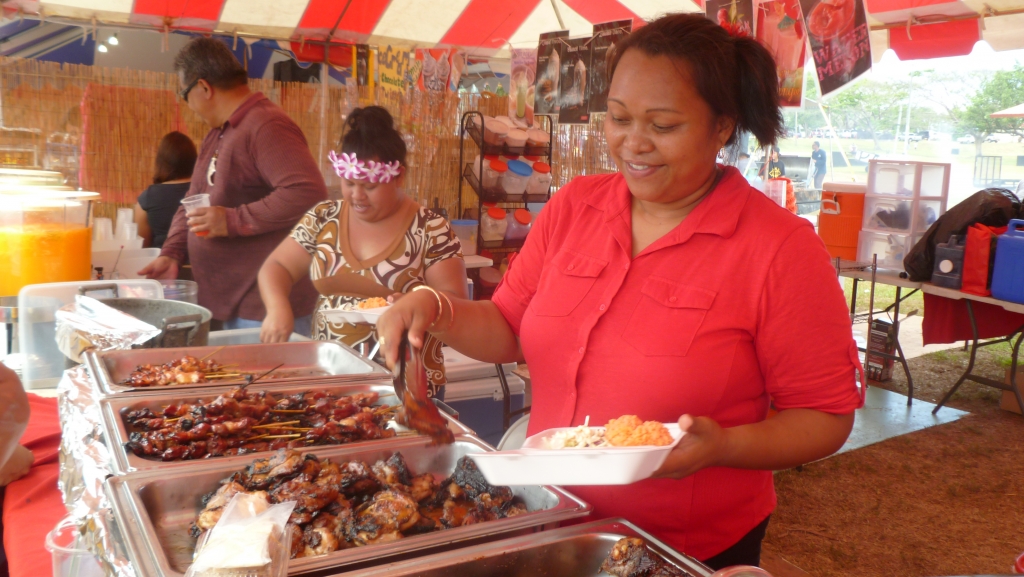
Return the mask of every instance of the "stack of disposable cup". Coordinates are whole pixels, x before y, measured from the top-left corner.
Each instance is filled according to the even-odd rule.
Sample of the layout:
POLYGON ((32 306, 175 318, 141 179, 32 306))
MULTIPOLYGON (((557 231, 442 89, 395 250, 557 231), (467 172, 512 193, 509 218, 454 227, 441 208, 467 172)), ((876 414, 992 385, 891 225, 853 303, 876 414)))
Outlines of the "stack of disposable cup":
POLYGON ((119 231, 126 224, 134 222, 134 213, 132 208, 118 208, 117 211, 115 227, 115 231, 119 231))
POLYGON ((93 241, 102 241, 111 240, 114 238, 112 221, 108 218, 99 217, 94 219, 93 232, 93 241))

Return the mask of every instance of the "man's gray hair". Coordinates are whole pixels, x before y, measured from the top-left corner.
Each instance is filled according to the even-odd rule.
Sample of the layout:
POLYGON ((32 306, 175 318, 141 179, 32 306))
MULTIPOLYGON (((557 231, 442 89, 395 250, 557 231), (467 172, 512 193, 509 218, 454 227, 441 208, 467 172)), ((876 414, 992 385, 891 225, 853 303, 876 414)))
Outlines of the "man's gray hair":
POLYGON ((198 79, 204 80, 214 87, 225 89, 234 88, 246 84, 248 77, 244 68, 225 43, 213 38, 199 37, 192 40, 178 52, 174 60, 174 71, 183 75, 183 80, 186 85, 190 84, 198 79))

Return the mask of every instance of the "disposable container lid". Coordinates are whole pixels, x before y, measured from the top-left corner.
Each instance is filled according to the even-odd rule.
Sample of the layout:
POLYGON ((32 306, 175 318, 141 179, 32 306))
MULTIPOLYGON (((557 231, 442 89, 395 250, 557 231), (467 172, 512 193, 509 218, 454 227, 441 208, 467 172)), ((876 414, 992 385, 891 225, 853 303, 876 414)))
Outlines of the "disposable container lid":
POLYGON ((486 201, 481 204, 485 208, 492 208, 497 206, 497 202, 494 202, 486 201))
POLYGON ((520 176, 527 177, 533 172, 529 165, 524 162, 517 160, 511 160, 507 165, 509 171, 515 174, 520 176))
POLYGON ((450 221, 452 225, 465 226, 475 226, 478 224, 478 220, 467 219, 461 219, 457 220, 450 221))
POLYGON ((550 141, 550 138, 547 132, 537 129, 532 129, 528 131, 528 139, 535 142, 539 142, 546 143, 550 141))
POLYGON ((551 167, 547 163, 541 162, 535 162, 533 166, 533 171, 540 173, 550 173, 551 167))
POLYGON ((487 214, 489 217, 495 220, 504 220, 506 217, 506 210, 496 207, 488 209, 487 214))
POLYGON ((510 129, 508 136, 511 139, 526 141, 527 137, 527 132, 523 130, 519 129, 510 129))
POLYGON ((494 160, 490 162, 490 166, 491 170, 502 173, 506 172, 508 170, 508 166, 505 162, 498 160, 494 160))
POLYGON ((532 216, 530 212, 524 209, 520 208, 515 210, 514 215, 515 220, 521 224, 526 225, 530 223, 532 219, 532 216))
POLYGON ((867 188, 865 184, 847 183, 825 182, 822 187, 825 192, 857 193, 864 194, 867 188))
POLYGON ((497 134, 506 135, 510 130, 507 124, 498 120, 494 119, 489 119, 485 124, 485 129, 489 131, 493 132, 497 134))

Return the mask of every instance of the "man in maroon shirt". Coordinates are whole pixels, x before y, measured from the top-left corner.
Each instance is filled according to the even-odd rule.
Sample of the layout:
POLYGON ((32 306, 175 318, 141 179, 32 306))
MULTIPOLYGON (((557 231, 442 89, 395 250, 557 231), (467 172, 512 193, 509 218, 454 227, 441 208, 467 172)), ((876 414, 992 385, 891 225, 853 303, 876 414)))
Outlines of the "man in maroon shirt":
MULTIPOLYGON (((199 303, 212 311, 214 320, 223 321, 223 329, 259 327, 266 313, 259 294, 257 276, 261 265, 310 207, 327 198, 326 186, 299 127, 277 106, 260 93, 249 91, 246 72, 225 44, 215 39, 195 38, 179 52, 174 63, 181 87, 180 96, 212 129, 202 143, 187 197, 208 193, 211 207, 196 209, 187 217, 182 207, 177 211, 159 258, 140 272, 149 278, 174 279, 187 255, 199 288, 199 303)), ((306 276, 293 287, 290 300, 296 320, 295 331, 310 335, 310 317, 318 294, 306 276)))

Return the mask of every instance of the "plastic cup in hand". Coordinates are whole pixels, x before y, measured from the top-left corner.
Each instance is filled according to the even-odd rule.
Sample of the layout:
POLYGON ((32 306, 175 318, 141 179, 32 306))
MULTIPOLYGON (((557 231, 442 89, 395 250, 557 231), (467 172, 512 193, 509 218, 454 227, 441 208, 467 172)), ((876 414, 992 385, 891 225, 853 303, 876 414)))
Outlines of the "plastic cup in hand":
MULTIPOLYGON (((209 194, 198 194, 182 199, 181 203, 184 208, 187 216, 188 215, 192 214, 196 209, 210 207, 209 194)), ((208 231, 203 231, 199 232, 196 232, 196 235, 202 237, 208 235, 208 231)))
POLYGON ((112 240, 114 238, 113 231, 112 220, 109 218, 99 217, 94 220, 93 240, 96 241, 112 240))

